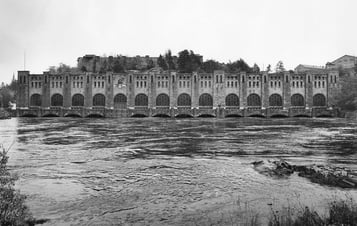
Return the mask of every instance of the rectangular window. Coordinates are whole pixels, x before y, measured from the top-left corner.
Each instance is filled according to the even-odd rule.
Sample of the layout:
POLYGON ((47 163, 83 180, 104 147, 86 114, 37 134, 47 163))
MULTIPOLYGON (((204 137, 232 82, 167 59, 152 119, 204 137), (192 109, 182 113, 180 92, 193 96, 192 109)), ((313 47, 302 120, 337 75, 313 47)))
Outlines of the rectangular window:
POLYGON ((56 82, 56 88, 58 88, 58 82, 56 82))
POLYGON ((94 86, 96 89, 96 82, 94 82, 94 86))
POLYGON ((73 82, 73 88, 75 88, 75 82, 73 82))
POLYGON ((168 86, 168 81, 166 81, 166 89, 168 86))
POLYGON ((34 82, 31 82, 31 86, 33 89, 34 85, 34 82))
POLYGON ((62 88, 62 82, 60 82, 60 88, 62 88))
POLYGON ((104 88, 104 80, 102 83, 102 88, 104 88))
POLYGON ((158 81, 158 87, 160 87, 160 81, 158 81))

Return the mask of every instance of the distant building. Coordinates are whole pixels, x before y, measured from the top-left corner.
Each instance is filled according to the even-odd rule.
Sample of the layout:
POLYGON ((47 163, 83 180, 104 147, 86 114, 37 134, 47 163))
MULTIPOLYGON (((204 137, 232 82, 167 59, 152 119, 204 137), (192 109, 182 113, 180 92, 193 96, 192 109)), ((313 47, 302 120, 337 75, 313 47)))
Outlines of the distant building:
POLYGON ((329 62, 326 64, 326 68, 329 69, 336 69, 340 68, 345 69, 352 69, 356 66, 357 62, 357 56, 345 55, 331 62, 329 62))
POLYGON ((293 70, 296 70, 294 71, 298 73, 309 72, 324 72, 325 68, 326 67, 320 66, 310 65, 300 64, 293 70))

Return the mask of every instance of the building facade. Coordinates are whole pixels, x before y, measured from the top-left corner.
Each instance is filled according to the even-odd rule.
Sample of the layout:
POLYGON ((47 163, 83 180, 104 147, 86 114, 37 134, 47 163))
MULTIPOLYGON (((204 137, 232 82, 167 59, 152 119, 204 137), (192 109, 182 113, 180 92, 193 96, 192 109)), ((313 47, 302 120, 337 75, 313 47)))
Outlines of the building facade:
POLYGON ((104 117, 127 117, 142 116, 153 117, 157 116, 176 117, 186 116, 193 117, 212 116, 210 117, 251 116, 269 117, 282 116, 290 117, 299 116, 311 117, 320 116, 337 116, 337 111, 334 107, 333 97, 339 88, 339 76, 338 71, 332 70, 316 73, 295 73, 291 72, 277 73, 262 73, 254 74, 240 73, 232 74, 221 71, 215 71, 209 74, 201 73, 184 74, 173 71, 163 71, 159 68, 155 68, 146 72, 131 72, 123 74, 86 72, 75 74, 68 73, 58 74, 51 74, 47 72, 40 74, 32 74, 28 71, 18 71, 18 80, 17 111, 18 116, 57 116, 64 117, 68 116, 87 117, 97 116, 104 117))

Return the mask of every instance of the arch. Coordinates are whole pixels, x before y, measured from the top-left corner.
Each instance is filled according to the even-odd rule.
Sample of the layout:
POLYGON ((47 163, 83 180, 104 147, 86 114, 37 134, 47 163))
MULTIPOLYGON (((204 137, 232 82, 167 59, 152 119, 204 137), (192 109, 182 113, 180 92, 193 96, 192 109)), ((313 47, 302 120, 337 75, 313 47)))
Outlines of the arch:
POLYGON ((191 98, 189 94, 183 93, 179 95, 177 101, 177 105, 180 106, 191 106, 191 98))
POLYGON ((199 106, 210 107, 214 106, 213 105, 213 99, 211 95, 207 93, 203 93, 205 94, 200 95, 199 100, 199 106))
POLYGON ((127 108, 127 97, 123 94, 117 94, 114 98, 114 108, 119 109, 123 109, 127 108))
POLYGON ((93 106, 103 106, 104 108, 105 104, 105 96, 102 94, 95 94, 93 98, 93 106))
POLYGON ((324 95, 322 94, 317 94, 313 96, 313 106, 317 107, 326 106, 326 99, 324 95))
POLYGON ((63 106, 63 96, 60 94, 54 94, 53 96, 52 94, 51 101, 51 106, 63 106))
POLYGON ((145 94, 138 94, 137 96, 136 94, 135 101, 135 106, 141 106, 145 107, 143 106, 147 107, 148 105, 148 96, 145 94))
POLYGON ((300 94, 295 94, 291 96, 291 106, 305 106, 305 102, 304 97, 300 94))
POLYGON ((76 94, 72 96, 72 106, 84 106, 84 96, 81 94, 76 94))
POLYGON ((166 94, 159 94, 156 99, 156 106, 164 106, 169 107, 170 103, 170 100, 168 95, 166 94))
POLYGON ((269 98, 269 106, 279 106, 279 107, 283 106, 282 96, 278 94, 272 94, 269 98))
POLYGON ((261 99, 259 95, 255 94, 250 94, 247 98, 247 105, 250 107, 254 106, 258 107, 256 106, 261 106, 261 99))
POLYGON ((239 97, 235 94, 232 93, 232 94, 227 95, 225 100, 225 104, 226 106, 239 107, 239 97))
MULTIPOLYGON (((42 105, 42 101, 41 96, 40 94, 33 94, 32 96, 31 94, 30 101, 30 106, 40 106, 42 105)), ((1 102, 1 98, 0 100, 1 102)), ((1 103, 0 105, 1 107, 1 103)))

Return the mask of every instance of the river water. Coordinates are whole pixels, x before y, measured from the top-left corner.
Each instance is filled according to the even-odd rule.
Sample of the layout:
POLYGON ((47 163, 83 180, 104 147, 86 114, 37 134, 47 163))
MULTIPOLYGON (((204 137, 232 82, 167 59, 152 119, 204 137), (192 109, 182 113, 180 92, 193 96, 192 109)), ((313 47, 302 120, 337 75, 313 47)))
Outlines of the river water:
POLYGON ((277 119, 243 118, 217 119, 208 118, 196 119, 133 118, 119 119, 35 118, 14 118, 0 121, 0 142, 6 147, 13 145, 9 153, 9 164, 12 171, 18 174, 19 179, 15 187, 28 196, 27 203, 35 217, 50 219, 47 225, 194 225, 243 223, 246 215, 252 215, 258 212, 263 223, 271 208, 278 209, 284 206, 302 206, 307 205, 319 211, 323 210, 327 202, 335 198, 350 197, 357 199, 357 191, 324 186, 313 183, 296 175, 281 179, 264 176, 253 169, 251 161, 282 158, 293 164, 324 164, 347 167, 357 171, 357 122, 344 119, 296 119, 291 118, 277 119))

